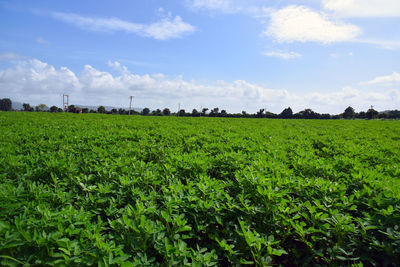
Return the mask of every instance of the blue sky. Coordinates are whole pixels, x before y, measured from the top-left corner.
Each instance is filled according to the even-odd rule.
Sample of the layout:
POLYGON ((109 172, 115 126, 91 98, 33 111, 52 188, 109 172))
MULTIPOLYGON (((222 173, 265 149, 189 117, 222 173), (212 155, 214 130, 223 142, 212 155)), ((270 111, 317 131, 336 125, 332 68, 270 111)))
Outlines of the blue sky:
POLYGON ((277 113, 290 105, 296 112, 309 107, 318 112, 340 113, 350 104, 358 111, 367 109, 372 105, 379 110, 400 108, 400 1, 396 0, 245 0, 83 1, 4 1, 0 3, 0 97, 9 97, 15 101, 61 106, 63 93, 68 93, 72 104, 128 106, 130 94, 134 96, 134 106, 140 107, 177 109, 179 102, 186 111, 202 107, 226 109, 230 112, 254 112, 261 108, 277 113))

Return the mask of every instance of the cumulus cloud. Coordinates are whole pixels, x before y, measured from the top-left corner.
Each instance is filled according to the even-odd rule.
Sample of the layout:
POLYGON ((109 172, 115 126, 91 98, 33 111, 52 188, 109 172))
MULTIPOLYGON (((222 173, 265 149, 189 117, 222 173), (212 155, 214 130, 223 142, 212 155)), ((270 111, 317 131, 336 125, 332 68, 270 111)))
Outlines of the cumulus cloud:
POLYGON ((311 41, 326 44, 338 42, 353 41, 361 34, 361 29, 354 25, 341 22, 329 17, 328 15, 314 11, 306 7, 292 5, 276 11, 272 13, 270 23, 267 29, 264 33, 267 35, 272 37, 279 42, 285 42, 289 43, 297 41, 298 42, 307 42, 311 41))
POLYGON ((263 55, 270 57, 275 57, 285 59, 292 59, 301 57, 301 54, 294 52, 288 52, 282 51, 278 50, 280 51, 272 51, 263 53, 263 55))
POLYGON ((182 103, 181 107, 190 110, 194 108, 200 109, 201 106, 210 108, 217 107, 233 112, 239 112, 243 110, 254 112, 261 108, 274 112, 280 112, 286 107, 291 106, 296 112, 309 107, 318 112, 341 113, 349 104, 358 110, 365 110, 371 105, 384 109, 391 109, 396 107, 400 100, 400 88, 390 88, 390 90, 368 91, 347 87, 339 91, 326 93, 316 92, 292 92, 288 90, 271 88, 241 80, 231 82, 219 81, 211 84, 207 84, 186 80, 181 76, 171 78, 162 74, 151 74, 139 75, 131 72, 118 62, 109 62, 109 66, 118 73, 113 75, 109 72, 97 69, 87 64, 80 73, 76 74, 66 67, 56 68, 49 64, 36 59, 31 60, 23 60, 9 68, 0 70, 0 97, 10 97, 13 101, 27 102, 34 104, 42 103, 61 106, 61 96, 65 93, 69 94, 71 104, 104 105, 123 107, 128 105, 129 96, 135 96, 134 105, 138 107, 160 108, 169 107, 175 111, 178 102, 182 103))
POLYGON ((195 31, 195 27, 183 21, 181 17, 179 16, 172 17, 168 16, 156 22, 148 24, 144 24, 134 23, 113 17, 109 18, 101 18, 84 16, 72 13, 52 12, 51 16, 56 19, 88 31, 123 31, 137 34, 141 36, 162 40, 181 37, 185 34, 190 33, 195 31))
POLYGON ((323 8, 327 10, 332 11, 335 15, 343 17, 396 17, 400 16, 400 0, 323 0, 323 8))
POLYGON ((394 72, 390 75, 377 77, 372 80, 364 82, 361 82, 360 85, 381 85, 388 86, 397 85, 399 89, 400 87, 400 74, 396 72, 394 72))

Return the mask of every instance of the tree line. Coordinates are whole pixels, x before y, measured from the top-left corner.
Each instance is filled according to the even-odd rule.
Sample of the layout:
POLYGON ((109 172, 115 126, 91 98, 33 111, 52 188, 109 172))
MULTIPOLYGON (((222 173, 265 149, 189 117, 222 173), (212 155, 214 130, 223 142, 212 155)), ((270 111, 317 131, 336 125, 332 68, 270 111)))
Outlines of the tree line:
MULTIPOLYGON (((117 109, 106 110, 105 106, 100 106, 96 109, 82 108, 71 105, 64 111, 63 109, 56 106, 47 107, 45 104, 40 104, 34 107, 27 103, 24 103, 21 111, 30 112, 50 112, 54 113, 58 112, 81 113, 91 113, 112 114, 127 115, 160 116, 200 117, 219 117, 242 118, 270 118, 293 119, 377 119, 400 119, 400 111, 396 109, 384 112, 378 112, 372 107, 366 111, 357 112, 350 106, 345 109, 343 113, 335 115, 333 115, 326 113, 322 114, 315 112, 311 109, 306 109, 296 113, 294 113, 290 107, 286 108, 279 114, 270 112, 262 109, 253 114, 243 111, 240 113, 228 113, 225 109, 221 110, 217 107, 212 109, 204 108, 201 110, 194 109, 190 112, 188 112, 184 109, 182 109, 177 112, 171 112, 168 108, 152 110, 146 107, 139 112, 135 110, 126 110, 121 108, 117 109)), ((12 102, 9 98, 0 99, 0 111, 12 111, 12 102)))

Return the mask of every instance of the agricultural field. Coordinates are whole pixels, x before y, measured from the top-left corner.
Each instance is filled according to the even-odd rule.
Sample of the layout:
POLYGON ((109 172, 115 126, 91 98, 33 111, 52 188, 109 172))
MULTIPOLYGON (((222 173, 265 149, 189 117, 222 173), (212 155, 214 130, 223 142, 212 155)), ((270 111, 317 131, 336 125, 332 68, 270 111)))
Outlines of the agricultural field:
POLYGON ((0 118, 0 266, 213 266, 247 265, 267 266, 400 266, 400 121, 288 120, 155 117, 88 114, 66 114, 2 112, 0 118))

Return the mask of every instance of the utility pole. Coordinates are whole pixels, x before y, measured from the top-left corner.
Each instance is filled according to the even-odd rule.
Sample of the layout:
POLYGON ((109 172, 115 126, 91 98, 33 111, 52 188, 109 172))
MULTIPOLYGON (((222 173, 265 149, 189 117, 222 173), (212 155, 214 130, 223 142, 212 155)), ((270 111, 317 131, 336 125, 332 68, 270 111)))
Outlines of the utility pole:
POLYGON ((131 107, 133 96, 130 96, 130 100, 129 111, 129 116, 131 113, 131 107))
POLYGON ((69 101, 69 95, 63 94, 63 106, 64 112, 67 112, 68 111, 69 101))

